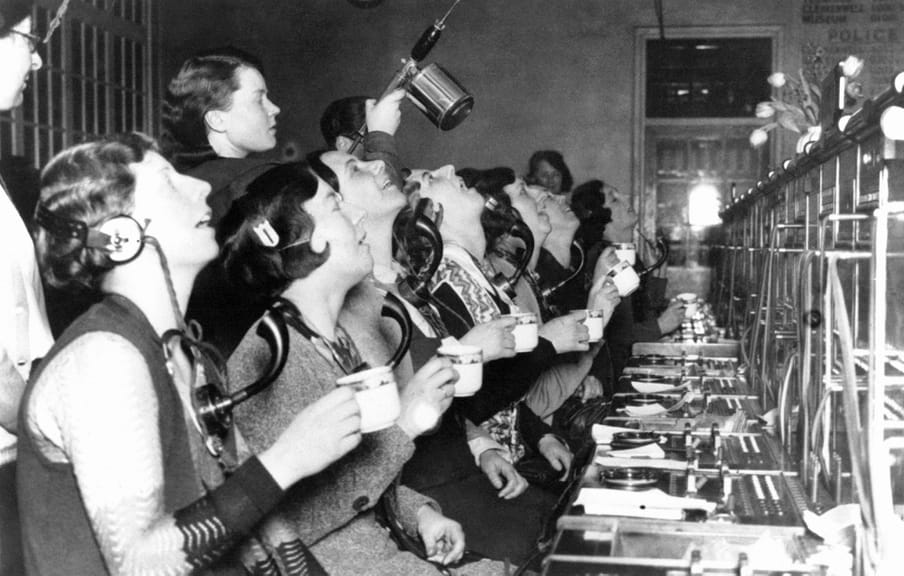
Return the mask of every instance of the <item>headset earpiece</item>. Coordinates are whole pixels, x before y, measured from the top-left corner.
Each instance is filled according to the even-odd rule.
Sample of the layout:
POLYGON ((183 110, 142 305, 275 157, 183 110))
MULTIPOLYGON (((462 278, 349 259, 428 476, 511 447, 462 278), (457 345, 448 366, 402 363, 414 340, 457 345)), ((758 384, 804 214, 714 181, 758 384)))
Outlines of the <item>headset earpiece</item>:
POLYGON ((142 251, 144 244, 144 230, 140 223, 130 216, 120 215, 107 220, 95 229, 88 229, 86 246, 104 250, 110 259, 117 264, 127 263, 135 259, 142 251))
MULTIPOLYGON (((401 276, 397 281, 396 285, 402 297, 414 306, 419 307, 426 305, 429 297, 429 284, 442 260, 443 250, 443 243, 436 221, 426 214, 432 208, 432 201, 425 198, 418 201, 413 213, 403 225, 403 242, 406 244, 416 238, 429 244, 431 258, 422 269, 415 271, 409 269, 409 274, 401 276)), ((442 209, 441 204, 435 213, 437 220, 442 220, 442 209)), ((414 264, 408 261, 408 267, 414 264)))
POLYGON ((35 222, 54 236, 78 241, 77 248, 86 247, 103 250, 114 263, 121 264, 135 259, 140 253, 144 245, 144 229, 138 221, 127 215, 117 215, 105 221, 95 228, 90 228, 83 221, 58 216, 41 204, 36 211, 35 222))

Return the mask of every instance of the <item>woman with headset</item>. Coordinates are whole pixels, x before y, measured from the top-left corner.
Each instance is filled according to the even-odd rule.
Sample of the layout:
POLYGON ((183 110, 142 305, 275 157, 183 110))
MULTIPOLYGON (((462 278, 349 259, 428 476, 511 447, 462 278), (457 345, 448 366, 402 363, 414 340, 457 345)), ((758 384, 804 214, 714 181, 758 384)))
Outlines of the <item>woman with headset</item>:
POLYGON ((205 182, 178 174, 146 136, 129 134, 75 146, 57 155, 44 170, 37 216, 36 245, 44 279, 55 286, 101 292, 104 298, 70 326, 49 352, 26 389, 20 414, 19 487, 26 565, 30 574, 187 574, 206 569, 219 573, 263 573, 289 550, 302 559, 285 573, 324 573, 297 537, 276 524, 262 524, 265 515, 299 479, 312 476, 349 452, 361 441, 359 411, 350 390, 337 390, 297 414, 269 448, 250 458, 237 434, 226 439, 225 448, 201 433, 193 399, 199 387, 212 382, 214 364, 205 362, 204 346, 196 341, 181 315, 196 275, 218 252, 205 199, 211 188, 205 182))
MULTIPOLYGON (((336 173, 315 154, 306 162, 288 163, 271 169, 252 181, 245 196, 235 202, 221 224, 224 237, 223 262, 229 277, 261 297, 277 299, 290 317, 290 354, 285 370, 270 388, 239 408, 236 417, 253 450, 266 450, 297 412, 335 388, 339 379, 363 369, 360 339, 354 338, 340 315, 350 292, 373 271, 373 260, 363 227, 365 210, 346 202, 336 173)), ((341 460, 288 493, 279 509, 329 571, 337 574, 432 575, 440 572, 436 566, 410 553, 399 550, 375 518, 375 508, 385 492, 396 515, 407 533, 422 540, 428 560, 441 565, 453 564, 461 558, 465 544, 461 525, 443 515, 434 501, 404 486, 396 486, 396 478, 414 450, 414 440, 433 426, 452 401, 455 375, 449 360, 436 358, 425 363, 407 382, 400 382, 400 408, 397 422, 365 434, 361 445, 341 460)), ((262 347, 249 331, 228 361, 232 375, 255 374, 261 369, 262 347)), ((501 568, 485 562, 467 566, 465 573, 476 574, 501 568)))

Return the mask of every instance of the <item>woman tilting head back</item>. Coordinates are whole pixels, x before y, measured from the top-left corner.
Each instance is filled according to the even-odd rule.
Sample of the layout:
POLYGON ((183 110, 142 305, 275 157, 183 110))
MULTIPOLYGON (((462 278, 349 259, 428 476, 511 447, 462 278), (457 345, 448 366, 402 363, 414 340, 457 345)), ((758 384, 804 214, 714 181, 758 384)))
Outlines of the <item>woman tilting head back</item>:
POLYGON ((177 173, 148 138, 133 133, 76 146, 56 156, 42 174, 42 193, 36 214, 38 255, 49 283, 101 292, 104 298, 71 325, 45 357, 23 396, 20 424, 19 496, 28 573, 51 575, 116 573, 187 574, 206 569, 249 569, 285 544, 304 546, 285 530, 279 542, 257 537, 260 521, 291 484, 324 468, 359 442, 357 409, 351 394, 340 390, 310 412, 299 413, 269 450, 238 464, 239 453, 221 447, 241 445, 227 425, 222 444, 211 443, 209 434, 196 427, 198 391, 211 383, 202 365, 205 350, 181 314, 198 271, 215 257, 217 248, 205 199, 210 189, 205 182, 177 173), (230 550, 241 548, 248 555, 226 555, 230 550), (308 444, 303 457, 299 442, 308 444))
MULTIPOLYGON (((268 297, 280 297, 277 307, 287 316, 290 329, 287 366, 273 386, 241 407, 235 416, 253 451, 266 450, 291 417, 299 410, 336 388, 337 382, 364 369, 358 344, 344 328, 340 316, 348 293, 372 272, 373 262, 363 226, 364 210, 343 201, 336 174, 314 153, 306 163, 280 164, 256 178, 222 221, 225 268, 232 279, 268 297)), ((388 488, 394 495, 393 482, 414 449, 413 439, 425 431, 451 403, 455 373, 447 359, 432 358, 401 387, 394 416, 368 429, 361 446, 302 489, 290 492, 283 501, 284 512, 330 573, 430 574, 439 572, 414 555, 398 550, 370 512, 388 488)), ((447 563, 459 559, 465 545, 460 525, 442 516, 432 501, 411 490, 398 489, 396 504, 388 503, 412 534, 419 534, 432 558, 447 563)), ((229 359, 230 374, 238 375, 260 371, 261 349, 250 330, 229 359)), ((362 415, 386 406, 381 402, 361 395, 362 415)), ((395 381, 376 387, 380 390, 394 391, 395 381)))

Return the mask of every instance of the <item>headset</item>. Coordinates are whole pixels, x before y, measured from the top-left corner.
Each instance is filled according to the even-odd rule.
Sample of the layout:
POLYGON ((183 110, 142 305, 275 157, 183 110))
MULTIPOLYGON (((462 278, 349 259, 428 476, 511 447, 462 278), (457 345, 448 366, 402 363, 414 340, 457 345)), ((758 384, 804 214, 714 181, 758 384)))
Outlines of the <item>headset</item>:
POLYGON ((581 273, 585 264, 585 253, 579 242, 574 241, 571 246, 572 251, 577 253, 578 257, 578 262, 576 266, 574 266, 572 273, 556 284, 542 289, 541 291, 541 295, 544 299, 548 299, 550 297, 557 291, 567 284, 581 273))
MULTIPOLYGON (((256 333, 267 342, 270 350, 270 361, 263 375, 254 382, 231 394, 227 393, 224 384, 217 378, 209 378, 206 384, 194 387, 191 400, 195 418, 201 431, 208 449, 214 456, 221 456, 228 432, 232 426, 232 415, 235 407, 266 389, 280 374, 284 368, 288 358, 288 331, 284 314, 277 304, 267 310, 257 326, 256 333)), ((195 342, 200 349, 211 350, 210 346, 202 342, 195 342)), ((199 359, 197 349, 194 345, 191 349, 197 363, 199 359)), ((168 339, 165 334, 164 341, 168 339)))
MULTIPOLYGON (((646 267, 637 274, 642 277, 655 271, 662 267, 668 259, 670 253, 670 249, 668 244, 662 236, 656 238, 655 249, 658 254, 658 258, 653 264, 648 267, 646 267)), ((653 247, 649 240, 641 234, 641 236, 648 246, 652 248, 653 247)))
MULTIPOLYGON (((412 337, 412 321, 402 301, 394 294, 386 291, 381 310, 381 316, 394 320, 399 324, 401 335, 400 342, 387 365, 393 369, 397 367, 409 349, 412 337)), ((278 298, 270 310, 279 314, 283 321, 298 331, 303 337, 312 342, 316 340, 323 341, 326 340, 306 324, 297 307, 291 302, 284 298, 278 298)), ((349 374, 360 372, 372 368, 368 362, 362 362, 350 370, 349 374)), ((331 345, 327 341, 325 345, 334 353, 334 361, 342 367, 342 362, 336 357, 331 345)), ((278 369, 276 375, 280 374, 278 369)))
POLYGON ((142 251, 146 241, 144 230, 149 221, 143 226, 131 216, 122 214, 111 217, 95 227, 89 227, 85 222, 59 216, 43 205, 39 205, 35 217, 35 222, 54 236, 77 240, 76 250, 83 247, 94 248, 104 251, 114 264, 125 264, 137 258, 142 251))
POLYGON ((387 364, 394 369, 397 367, 409 350, 412 338, 412 320, 402 300, 397 296, 391 292, 386 292, 381 311, 381 316, 392 319, 398 323, 401 333, 401 338, 396 350, 387 364))
POLYGON ((418 202, 414 211, 401 214, 394 229, 405 232, 400 235, 393 233, 396 243, 404 254, 405 266, 410 273, 397 279, 396 286, 403 298, 414 306, 419 308, 431 301, 429 288, 429 284, 440 265, 443 255, 443 241, 438 227, 442 220, 442 205, 438 207, 435 218, 428 216, 426 212, 432 205, 432 200, 423 197, 418 202), (429 246, 430 259, 417 270, 413 270, 416 266, 412 259, 413 246, 417 242, 422 242, 429 246))
MULTIPOLYGON (((285 321, 279 310, 269 309, 258 325, 257 334, 267 341, 271 354, 271 360, 263 376, 251 384, 232 394, 226 392, 224 362, 218 351, 202 340, 199 326, 193 323, 186 325, 174 303, 179 329, 171 329, 163 334, 162 339, 165 356, 169 360, 175 347, 181 346, 192 361, 191 404, 193 415, 209 452, 216 457, 222 456, 227 436, 232 426, 232 414, 235 407, 263 390, 275 380, 284 368, 288 357, 288 333, 285 321)), ((100 249, 105 252, 114 264, 125 264, 137 258, 146 243, 155 243, 155 238, 145 235, 143 226, 131 216, 122 214, 107 219, 95 228, 89 228, 85 222, 59 216, 40 204, 34 221, 54 236, 78 240, 75 250, 84 247, 100 249)), ((171 300, 175 303, 165 255, 158 249, 171 300)))
POLYGON ((515 286, 520 278, 525 272, 530 262, 535 247, 533 234, 527 225, 519 217, 508 230, 508 234, 522 241, 524 245, 519 261, 514 263, 516 267, 512 275, 508 277, 501 273, 498 273, 493 277, 492 282, 497 289, 501 290, 510 298, 514 298, 516 294, 515 290, 515 286))

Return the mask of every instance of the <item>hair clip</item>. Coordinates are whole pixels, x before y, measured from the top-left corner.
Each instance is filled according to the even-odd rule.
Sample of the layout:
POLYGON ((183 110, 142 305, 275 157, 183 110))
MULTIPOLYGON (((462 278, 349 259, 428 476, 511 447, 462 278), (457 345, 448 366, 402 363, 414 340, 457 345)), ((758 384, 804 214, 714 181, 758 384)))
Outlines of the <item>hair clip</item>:
POLYGON ((277 246, 280 240, 279 234, 275 231, 268 219, 263 219, 251 227, 258 240, 258 243, 266 247, 272 248, 277 246))

